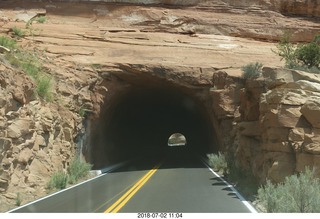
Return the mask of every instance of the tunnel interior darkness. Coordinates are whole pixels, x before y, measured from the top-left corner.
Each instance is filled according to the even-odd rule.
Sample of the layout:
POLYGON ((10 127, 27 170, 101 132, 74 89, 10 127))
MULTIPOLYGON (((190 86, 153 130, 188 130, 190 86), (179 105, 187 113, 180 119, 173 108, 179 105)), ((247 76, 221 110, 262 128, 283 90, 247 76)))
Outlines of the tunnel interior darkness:
POLYGON ((165 153, 169 150, 168 139, 173 133, 182 133, 187 140, 187 147, 183 147, 193 153, 204 154, 214 151, 214 131, 211 122, 210 117, 202 103, 188 94, 177 89, 173 89, 157 87, 132 88, 121 94, 117 95, 109 108, 100 117, 98 122, 94 126, 94 132, 91 142, 92 147, 91 152, 91 162, 96 169, 104 167, 108 165, 141 156, 147 156, 151 154, 161 154, 165 153))

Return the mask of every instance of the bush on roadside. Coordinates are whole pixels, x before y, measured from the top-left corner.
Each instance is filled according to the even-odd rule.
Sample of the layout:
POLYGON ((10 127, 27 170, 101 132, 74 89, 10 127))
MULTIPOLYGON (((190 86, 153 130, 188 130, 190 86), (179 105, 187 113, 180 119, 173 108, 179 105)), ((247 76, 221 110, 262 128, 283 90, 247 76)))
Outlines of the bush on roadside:
POLYGON ((72 184, 76 183, 79 179, 87 176, 92 167, 92 165, 82 161, 78 158, 75 158, 70 164, 68 168, 67 169, 69 177, 69 183, 72 184))
POLYGON ((228 168, 227 162, 225 156, 220 152, 217 154, 208 154, 207 156, 209 160, 209 164, 213 169, 213 170, 221 173, 224 174, 227 172, 228 168))
POLYGON ((307 213, 320 212, 320 183, 319 179, 314 177, 312 172, 310 168, 306 168, 306 170, 302 173, 286 177, 285 181, 281 183, 275 184, 272 183, 268 180, 265 185, 259 188, 258 193, 258 199, 262 204, 266 208, 267 212, 290 213, 298 212, 301 213, 307 213))
POLYGON ((257 78, 261 75, 262 71, 262 68, 263 64, 258 62, 254 63, 250 63, 242 67, 242 77, 246 79, 251 78, 257 78))
POLYGON ((66 188, 68 180, 68 175, 65 173, 61 171, 57 171, 59 172, 54 173, 51 178, 48 184, 48 188, 51 189, 62 189, 66 188))

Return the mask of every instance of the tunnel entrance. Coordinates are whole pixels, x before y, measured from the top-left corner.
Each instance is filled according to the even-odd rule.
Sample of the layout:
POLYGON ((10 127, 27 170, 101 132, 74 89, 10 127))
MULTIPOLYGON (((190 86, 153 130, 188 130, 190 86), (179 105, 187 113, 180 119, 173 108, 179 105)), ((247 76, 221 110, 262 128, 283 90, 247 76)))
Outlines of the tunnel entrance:
POLYGON ((165 153, 168 153, 168 137, 173 133, 183 133, 184 137, 188 140, 186 149, 192 153, 203 154, 215 151, 215 139, 210 114, 205 107, 203 102, 195 97, 191 92, 171 86, 156 86, 153 84, 145 86, 130 86, 123 91, 117 93, 110 99, 106 101, 106 107, 102 112, 99 119, 91 126, 91 145, 89 162, 93 164, 95 169, 101 168, 119 162, 142 156, 148 156, 157 154, 160 156, 165 153))

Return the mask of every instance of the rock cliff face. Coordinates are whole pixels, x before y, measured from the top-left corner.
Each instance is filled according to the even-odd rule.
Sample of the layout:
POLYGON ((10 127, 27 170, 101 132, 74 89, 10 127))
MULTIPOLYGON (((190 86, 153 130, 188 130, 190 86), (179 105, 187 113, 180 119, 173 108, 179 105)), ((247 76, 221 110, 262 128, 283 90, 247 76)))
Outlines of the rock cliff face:
POLYGON ((0 93, 0 156, 1 163, 0 174, 0 192, 2 193, 0 200, 3 211, 10 201, 11 203, 15 201, 19 192, 24 203, 33 200, 37 197, 47 194, 45 188, 48 179, 52 173, 58 169, 65 169, 69 161, 75 154, 75 142, 72 140, 77 136, 81 129, 82 124, 81 117, 60 104, 50 103, 45 103, 36 99, 33 92, 34 85, 32 80, 23 72, 18 71, 0 63, 0 80, 1 84, 0 93))
MULTIPOLYGON (((276 0, 244 1, 221 0, 213 1, 196 0, 186 1, 137 1, 140 5, 91 3, 41 2, 31 3, 7 1, 0 3, 0 35, 15 38, 12 30, 15 26, 31 34, 18 39, 18 44, 29 50, 41 51, 44 68, 54 79, 54 101, 49 104, 34 97, 35 82, 22 71, 11 66, 2 54, 0 59, 0 210, 4 211, 14 207, 18 192, 23 194, 22 204, 46 194, 45 187, 52 173, 61 169, 65 170, 73 156, 80 153, 86 161, 100 152, 91 150, 90 141, 95 135, 93 127, 103 118, 106 124, 110 118, 103 116, 129 87, 142 86, 146 84, 167 88, 178 88, 186 94, 202 103, 214 130, 211 135, 216 136, 219 150, 233 154, 236 165, 254 174, 261 182, 268 178, 279 183, 286 176, 312 165, 319 176, 320 154, 320 79, 318 75, 282 69, 283 64, 273 52, 276 48, 273 42, 280 38, 284 30, 292 30, 294 41, 310 41, 320 30, 320 25, 314 17, 320 17, 319 1, 276 0), (253 61, 261 62, 266 66, 263 70, 263 77, 253 80, 241 79, 241 66, 253 61), (31 29, 26 28, 26 23, 21 18, 33 16, 40 10, 48 20, 43 24, 34 22, 31 29), (146 4, 161 4, 156 7, 144 6, 146 4)), ((130 2, 117 0, 104 2, 130 2)), ((116 161, 118 154, 111 154, 116 161)))
MULTIPOLYGON (((244 168, 250 167, 256 177, 262 181, 269 178, 275 182, 283 181, 284 177, 292 174, 297 171, 302 171, 307 167, 315 168, 315 174, 319 176, 318 156, 319 152, 319 144, 318 140, 319 126, 318 116, 319 110, 318 106, 319 102, 319 76, 314 74, 281 69, 264 68, 263 73, 264 78, 253 80, 247 80, 241 90, 238 98, 239 102, 231 102, 235 100, 230 94, 220 105, 220 109, 226 108, 226 102, 233 103, 230 108, 239 108, 234 115, 234 120, 229 120, 229 126, 223 126, 219 128, 228 127, 224 132, 233 133, 224 137, 226 150, 233 151, 236 158, 237 163, 244 168)), ((232 110, 219 110, 218 114, 232 115, 232 110)), ((226 90, 234 90, 233 82, 226 90)))

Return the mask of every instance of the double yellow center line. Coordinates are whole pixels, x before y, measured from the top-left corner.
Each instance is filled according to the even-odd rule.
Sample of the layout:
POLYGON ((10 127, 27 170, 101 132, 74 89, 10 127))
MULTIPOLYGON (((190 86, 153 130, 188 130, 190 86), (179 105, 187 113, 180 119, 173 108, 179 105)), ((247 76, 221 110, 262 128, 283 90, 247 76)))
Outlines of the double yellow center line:
POLYGON ((146 174, 133 186, 119 199, 111 206, 105 211, 103 212, 106 213, 116 213, 127 203, 142 186, 147 182, 158 169, 161 165, 161 163, 158 164, 146 174))

